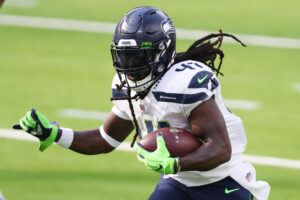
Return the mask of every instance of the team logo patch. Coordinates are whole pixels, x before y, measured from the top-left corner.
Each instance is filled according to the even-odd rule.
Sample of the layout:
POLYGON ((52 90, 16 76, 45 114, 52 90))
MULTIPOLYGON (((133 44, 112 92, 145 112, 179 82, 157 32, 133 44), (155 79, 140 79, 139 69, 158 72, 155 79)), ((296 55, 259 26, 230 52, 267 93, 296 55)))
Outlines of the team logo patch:
POLYGON ((173 128, 169 130, 171 131, 169 132, 174 133, 179 133, 180 131, 180 130, 173 128))
POLYGON ((139 105, 142 112, 145 112, 145 108, 144 104, 141 104, 139 105))

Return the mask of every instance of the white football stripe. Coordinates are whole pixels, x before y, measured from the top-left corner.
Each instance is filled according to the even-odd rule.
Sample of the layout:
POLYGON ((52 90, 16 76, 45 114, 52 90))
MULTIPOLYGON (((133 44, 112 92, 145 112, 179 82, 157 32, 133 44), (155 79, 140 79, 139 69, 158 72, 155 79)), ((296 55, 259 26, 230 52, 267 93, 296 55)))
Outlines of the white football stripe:
MULTIPOLYGON (((0 25, 12 26, 16 26, 37 28, 56 29, 61 30, 82 31, 89 32, 102 33, 106 33, 113 34, 115 30, 116 25, 115 23, 99 22, 92 21, 74 20, 52 18, 36 17, 10 15, 0 14, 0 25)), ((300 49, 300 39, 294 38, 272 37, 266 36, 254 35, 234 34, 245 43, 249 45, 284 48, 300 49)), ((215 31, 190 30, 177 28, 177 38, 182 39, 198 39, 215 31)), ((230 38, 225 38, 223 42, 232 43, 237 43, 230 38)))
MULTIPOLYGON (((244 155, 245 161, 255 164, 260 165, 274 166, 288 168, 300 169, 300 161, 298 160, 285 159, 273 157, 260 156, 248 155, 244 155)), ((38 139, 22 131, 19 131, 11 129, 0 129, 0 137, 5 138, 22 140, 33 141, 38 142, 38 139)), ((124 142, 116 149, 122 151, 135 152, 134 148, 131 148, 129 142, 124 142)))

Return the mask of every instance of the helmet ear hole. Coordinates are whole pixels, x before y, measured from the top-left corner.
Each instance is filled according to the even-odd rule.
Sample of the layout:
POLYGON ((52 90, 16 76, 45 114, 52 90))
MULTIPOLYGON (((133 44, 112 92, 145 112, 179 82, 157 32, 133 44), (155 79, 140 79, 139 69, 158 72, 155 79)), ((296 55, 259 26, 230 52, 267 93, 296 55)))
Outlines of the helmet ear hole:
POLYGON ((161 42, 159 45, 159 49, 162 50, 166 47, 165 46, 164 42, 161 42))
POLYGON ((160 74, 164 71, 165 68, 163 64, 161 63, 159 64, 154 65, 156 66, 152 66, 153 71, 152 72, 154 76, 156 76, 160 74))

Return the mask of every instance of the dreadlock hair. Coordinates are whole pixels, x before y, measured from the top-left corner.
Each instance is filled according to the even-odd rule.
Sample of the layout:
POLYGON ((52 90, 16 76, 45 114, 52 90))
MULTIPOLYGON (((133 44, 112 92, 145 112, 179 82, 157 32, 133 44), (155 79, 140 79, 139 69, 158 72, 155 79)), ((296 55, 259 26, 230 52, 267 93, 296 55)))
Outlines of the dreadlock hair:
MULTIPOLYGON (((135 114, 132 102, 133 98, 135 100, 142 97, 141 94, 138 93, 132 97, 131 96, 131 91, 130 87, 127 87, 127 95, 126 97, 114 98, 112 96, 111 101, 116 100, 127 100, 129 104, 129 109, 130 107, 131 114, 133 118, 133 121, 135 128, 136 133, 135 133, 134 137, 130 146, 133 147, 134 144, 138 135, 139 130, 138 129, 138 123, 135 114)), ((117 90, 122 90, 122 89, 126 83, 126 81, 123 81, 120 85, 116 84, 117 90)))
POLYGON ((216 75, 221 74, 223 77, 223 73, 220 72, 220 70, 224 56, 223 52, 220 48, 222 44, 223 38, 223 36, 230 37, 245 47, 246 47, 246 45, 233 35, 221 32, 223 31, 219 29, 219 33, 213 33, 206 36, 196 41, 188 48, 186 52, 182 52, 178 53, 177 54, 175 58, 174 64, 187 60, 193 60, 198 61, 204 63, 212 69, 216 74, 216 75), (218 54, 220 59, 219 65, 216 69, 215 65, 215 60, 218 54), (218 37, 217 41, 211 42, 210 39, 218 37))
MULTIPOLYGON (((187 60, 193 60, 198 61, 204 63, 208 66, 215 72, 218 77, 218 73, 223 76, 223 74, 220 70, 224 56, 223 52, 220 48, 222 44, 223 38, 224 36, 232 38, 246 48, 246 45, 241 41, 233 35, 221 32, 223 31, 219 29, 219 33, 213 33, 206 36, 196 41, 188 48, 186 52, 181 52, 176 55, 174 59, 174 64, 187 60), (218 67, 215 67, 215 60, 219 55, 220 61, 218 67), (218 37, 216 41, 212 42, 211 43, 210 39, 218 37)), ((128 101, 136 132, 131 143, 131 147, 133 147, 139 132, 138 125, 133 106, 132 100, 137 100, 140 98, 144 98, 145 94, 138 93, 131 98, 131 91, 130 87, 127 87, 127 96, 119 98, 111 98, 111 101, 116 100, 126 100, 128 101)), ((117 90, 122 90, 127 81, 123 81, 120 85, 116 85, 117 90)))

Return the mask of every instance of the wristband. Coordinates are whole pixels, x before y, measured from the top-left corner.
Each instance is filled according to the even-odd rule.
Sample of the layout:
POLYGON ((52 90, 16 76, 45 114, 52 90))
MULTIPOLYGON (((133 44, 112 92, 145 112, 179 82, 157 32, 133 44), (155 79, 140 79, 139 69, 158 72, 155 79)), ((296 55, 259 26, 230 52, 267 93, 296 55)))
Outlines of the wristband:
POLYGON ((104 130, 103 126, 101 126, 100 129, 100 133, 103 139, 110 145, 115 148, 116 148, 122 143, 118 141, 113 138, 107 134, 104 130))
POLYGON ((72 129, 66 128, 61 128, 62 132, 60 139, 57 142, 57 144, 62 147, 68 149, 71 145, 73 141, 74 137, 74 133, 72 129))

